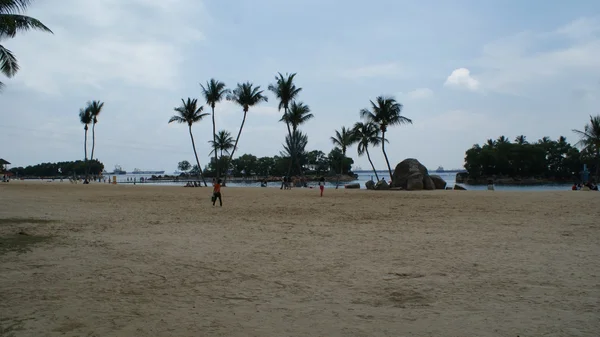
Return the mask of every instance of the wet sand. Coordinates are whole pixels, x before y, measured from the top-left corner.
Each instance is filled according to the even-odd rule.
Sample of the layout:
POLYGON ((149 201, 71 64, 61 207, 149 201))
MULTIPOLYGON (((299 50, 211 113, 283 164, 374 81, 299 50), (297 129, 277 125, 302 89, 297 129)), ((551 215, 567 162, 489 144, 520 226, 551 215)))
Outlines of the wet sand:
POLYGON ((318 198, 318 189, 223 188, 224 207, 211 207, 211 189, 157 186, 87 185, 11 182, 0 186, 0 336, 523 336, 598 336, 600 322, 600 192, 512 192, 464 191, 388 192, 326 189, 324 198, 318 198))

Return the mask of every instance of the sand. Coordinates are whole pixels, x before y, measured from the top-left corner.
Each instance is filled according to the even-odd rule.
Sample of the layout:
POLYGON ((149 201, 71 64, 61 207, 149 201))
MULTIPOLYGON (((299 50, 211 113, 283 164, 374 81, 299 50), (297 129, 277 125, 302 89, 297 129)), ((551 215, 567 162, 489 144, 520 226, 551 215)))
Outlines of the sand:
POLYGON ((211 207, 209 188, 91 185, 11 182, 0 187, 0 336, 521 336, 598 336, 600 324, 600 192, 523 192, 473 191, 389 192, 326 189, 322 199, 316 189, 223 188, 224 207, 211 207), (20 231, 40 240, 14 248, 20 231))

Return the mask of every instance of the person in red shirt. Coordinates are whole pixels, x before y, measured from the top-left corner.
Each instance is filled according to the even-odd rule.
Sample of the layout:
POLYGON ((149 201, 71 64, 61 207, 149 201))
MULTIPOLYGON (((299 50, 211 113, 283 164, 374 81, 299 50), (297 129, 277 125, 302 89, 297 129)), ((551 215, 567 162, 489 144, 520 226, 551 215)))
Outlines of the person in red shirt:
POLYGON ((218 197, 220 204, 221 208, 222 206, 222 200, 220 188, 221 188, 221 179, 219 179, 213 186, 213 198, 212 196, 213 205, 214 207, 217 199, 218 197))

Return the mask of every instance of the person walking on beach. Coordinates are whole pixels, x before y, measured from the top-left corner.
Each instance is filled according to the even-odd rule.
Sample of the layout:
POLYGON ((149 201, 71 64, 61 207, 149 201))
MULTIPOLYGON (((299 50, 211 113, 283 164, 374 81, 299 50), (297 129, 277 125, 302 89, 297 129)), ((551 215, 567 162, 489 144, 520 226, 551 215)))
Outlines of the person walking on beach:
POLYGON ((323 196, 325 181, 324 177, 321 177, 319 181, 320 197, 322 197, 323 196))
POLYGON ((222 206, 222 199, 220 190, 221 186, 221 179, 220 179, 214 184, 213 191, 213 198, 212 196, 213 205, 214 207, 217 199, 218 197, 220 204, 221 208, 222 206))

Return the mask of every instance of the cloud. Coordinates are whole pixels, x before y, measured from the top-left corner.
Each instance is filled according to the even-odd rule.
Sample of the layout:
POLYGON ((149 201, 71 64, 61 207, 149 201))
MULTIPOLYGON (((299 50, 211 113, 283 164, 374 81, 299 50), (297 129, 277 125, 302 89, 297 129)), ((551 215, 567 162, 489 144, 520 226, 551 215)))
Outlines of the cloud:
POLYGON ((349 69, 344 70, 340 75, 345 78, 356 79, 363 78, 386 77, 392 77, 400 75, 404 72, 402 68, 398 63, 393 62, 389 63, 376 64, 349 69))
POLYGON ((472 91, 477 91, 480 87, 480 82, 471 76, 469 69, 465 68, 458 68, 453 71, 447 78, 444 84, 446 86, 465 89, 472 91))
POLYGON ((407 97, 411 99, 415 99, 416 100, 429 98, 433 96, 433 92, 431 89, 427 88, 418 88, 414 90, 407 93, 407 97))

